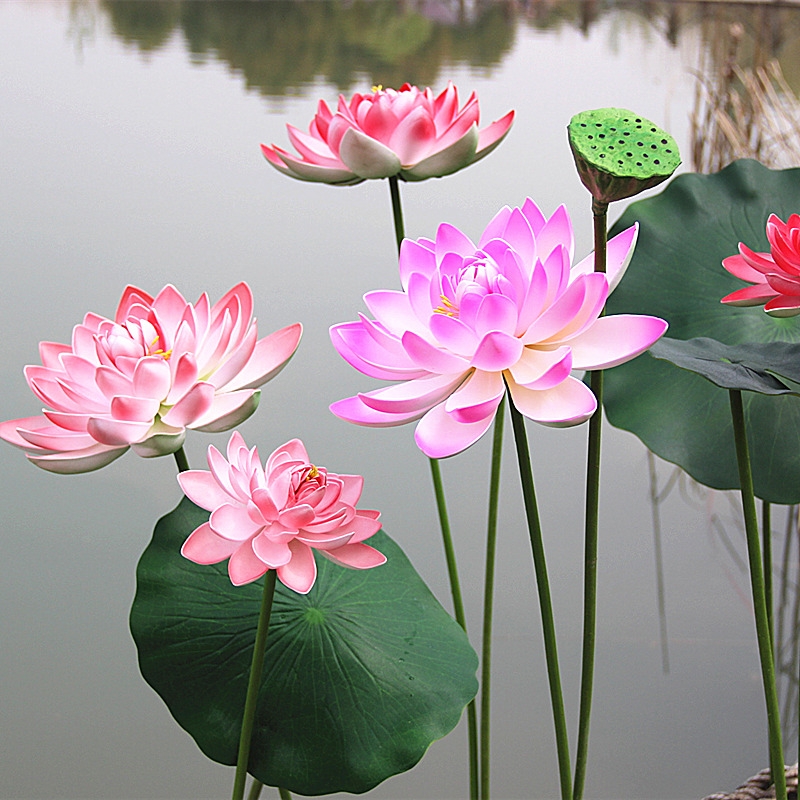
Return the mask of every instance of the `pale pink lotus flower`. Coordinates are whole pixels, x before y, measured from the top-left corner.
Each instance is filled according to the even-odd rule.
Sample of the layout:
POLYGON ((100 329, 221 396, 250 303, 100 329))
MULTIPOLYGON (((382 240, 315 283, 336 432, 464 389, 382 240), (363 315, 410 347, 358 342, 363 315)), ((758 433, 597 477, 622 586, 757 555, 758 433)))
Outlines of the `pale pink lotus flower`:
POLYGON ((771 214, 766 224, 766 234, 771 248, 771 252, 755 252, 740 242, 738 246, 739 254, 725 258, 722 263, 725 269, 738 278, 753 284, 733 292, 721 299, 722 303, 737 306, 756 306, 764 304, 765 312, 776 317, 788 317, 800 314, 800 214, 791 214, 785 224, 776 214, 771 214))
POLYGON ((270 569, 275 569, 282 583, 296 592, 306 595, 312 587, 317 573, 313 550, 342 566, 357 569, 366 569, 382 565, 387 559, 381 552, 362 542, 380 530, 379 512, 355 508, 363 489, 363 477, 356 475, 338 475, 310 463, 305 447, 299 439, 291 440, 274 451, 262 467, 256 447, 248 449, 241 435, 235 430, 227 445, 227 460, 213 445, 208 448, 209 471, 191 470, 180 473, 178 479, 185 494, 197 505, 211 512, 209 520, 191 533, 181 549, 183 556, 198 564, 214 564, 228 559, 228 573, 233 584, 238 586, 258 579, 270 569))
POLYGON ((259 340, 251 290, 245 282, 237 284, 212 306, 205 292, 193 306, 172 285, 165 286, 155 298, 133 286, 126 287, 113 320, 89 312, 73 332, 71 344, 40 342, 41 365, 28 365, 24 374, 31 389, 46 406, 44 415, 0 422, 0 438, 25 450, 33 464, 52 472, 65 474, 86 472, 106 466, 130 447, 144 458, 176 452, 183 444, 187 428, 209 432, 227 431, 253 414, 259 402, 260 388, 283 368, 297 348, 302 330, 298 322, 259 340))
POLYGON ((319 100, 318 109, 307 134, 287 124, 288 135, 298 154, 294 155, 276 145, 261 145, 263 154, 274 167, 285 174, 302 180, 341 185, 353 185, 368 179, 377 179, 395 176, 407 181, 417 181, 451 174, 486 156, 502 141, 513 123, 513 110, 482 130, 478 129, 480 111, 474 91, 459 110, 457 88, 451 83, 436 97, 430 88, 422 90, 406 83, 398 90, 375 87, 371 93, 355 93, 349 102, 340 94, 336 113, 332 112, 324 100, 319 100))
POLYGON ((634 225, 608 242, 607 274, 595 273, 593 255, 573 267, 573 229, 566 209, 561 205, 548 220, 530 198, 519 208, 504 207, 487 226, 477 245, 449 223, 440 225, 435 239, 404 240, 399 262, 402 291, 383 290, 368 293, 363 299, 374 317, 337 325, 330 330, 333 344, 342 357, 359 371, 374 378, 404 382, 338 401, 330 406, 333 413, 344 420, 371 427, 393 426, 417 420, 415 439, 422 452, 435 459, 456 454, 476 442, 490 426, 507 384, 515 408, 531 420, 550 426, 571 426, 587 420, 597 408, 593 392, 570 372, 608 368, 630 360, 650 347, 666 331, 667 323, 659 318, 637 315, 599 316, 610 290, 621 277, 632 253, 638 229, 634 225))

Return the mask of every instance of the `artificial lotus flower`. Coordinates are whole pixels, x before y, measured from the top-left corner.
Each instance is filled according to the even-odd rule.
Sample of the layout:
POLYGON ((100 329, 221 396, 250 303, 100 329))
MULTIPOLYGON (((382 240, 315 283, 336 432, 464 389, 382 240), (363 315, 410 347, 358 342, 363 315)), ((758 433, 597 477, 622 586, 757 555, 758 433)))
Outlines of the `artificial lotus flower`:
POLYGON ((765 312, 776 317, 788 317, 800 314, 800 214, 791 214, 785 224, 776 214, 771 214, 766 224, 766 234, 771 248, 770 252, 755 252, 740 242, 738 246, 739 254, 725 258, 722 263, 725 269, 738 278, 753 284, 733 292, 722 299, 722 303, 737 306, 755 306, 764 304, 765 312))
POLYGON ((237 284, 212 306, 205 292, 193 306, 170 284, 154 297, 131 285, 125 289, 113 320, 89 312, 73 330, 71 344, 40 342, 41 365, 28 365, 24 373, 31 390, 47 407, 40 416, 0 422, 0 438, 25 450, 31 462, 49 471, 63 474, 87 472, 107 465, 131 448, 141 456, 152 457, 176 452, 183 445, 187 428, 210 432, 228 431, 255 412, 261 394, 258 388, 277 374, 294 354, 303 330, 298 322, 259 340, 256 321, 252 318, 253 296, 247 283, 237 284))
POLYGON ((423 453, 436 459, 453 455, 472 445, 489 428, 507 385, 515 408, 532 420, 550 426, 571 426, 585 421, 596 411, 596 397, 584 383, 571 375, 572 370, 604 369, 628 361, 646 350, 666 331, 667 323, 659 318, 639 315, 600 316, 610 289, 619 281, 632 253, 638 229, 634 225, 608 242, 607 274, 595 273, 593 254, 572 268, 573 232, 567 210, 561 205, 548 220, 530 198, 519 208, 504 207, 488 225, 476 246, 466 235, 448 223, 440 225, 435 239, 403 240, 399 262, 402 291, 373 291, 363 298, 375 318, 335 325, 331 330, 332 343, 343 358, 362 373, 377 378, 403 382, 332 403, 333 414, 356 424, 375 427, 394 426, 417 420, 415 439, 423 453))
POLYGON ((287 125, 289 137, 297 152, 296 156, 277 146, 261 145, 263 154, 274 167, 285 174, 302 180, 339 185, 354 185, 365 180, 397 176, 403 180, 414 181, 451 174, 486 156, 502 141, 513 123, 514 110, 479 131, 479 103, 474 91, 463 107, 459 109, 457 88, 450 82, 437 97, 429 87, 423 90, 406 83, 398 90, 375 87, 371 93, 355 93, 349 102, 340 94, 336 113, 332 112, 324 100, 320 100, 317 112, 306 134, 291 125, 287 125))
POLYGON ((379 512, 355 508, 363 489, 363 477, 355 475, 338 475, 311 464, 302 441, 294 439, 276 449, 262 467, 256 447, 248 449, 241 435, 235 430, 227 445, 227 460, 213 445, 208 448, 209 471, 191 470, 180 473, 178 479, 185 494, 197 505, 211 512, 209 520, 191 533, 181 549, 183 556, 198 564, 214 564, 228 559, 228 573, 233 584, 238 586, 257 580, 270 569, 275 569, 282 584, 304 595, 313 587, 317 573, 313 550, 342 566, 360 570, 382 565, 387 560, 383 554, 362 542, 380 530, 379 512))

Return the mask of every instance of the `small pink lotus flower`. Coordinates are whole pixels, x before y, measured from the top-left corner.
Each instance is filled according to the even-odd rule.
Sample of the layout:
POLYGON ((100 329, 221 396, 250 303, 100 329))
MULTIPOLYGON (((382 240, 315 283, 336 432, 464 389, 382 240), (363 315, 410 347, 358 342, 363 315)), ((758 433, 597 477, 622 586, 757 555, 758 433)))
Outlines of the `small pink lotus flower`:
POLYGON ((572 268, 573 234, 569 216, 562 205, 548 220, 530 198, 519 208, 504 207, 487 226, 477 246, 459 230, 447 223, 440 226, 435 240, 403 241, 399 264, 402 291, 373 291, 363 298, 375 318, 335 325, 330 331, 334 346, 344 359, 366 376, 404 382, 338 401, 330 407, 334 414, 353 423, 374 427, 393 426, 417 420, 416 443, 427 456, 438 458, 454 455, 476 442, 490 426, 507 384, 514 406, 526 417, 546 425, 567 426, 585 422, 597 409, 594 394, 570 371, 602 369, 620 364, 642 353, 666 331, 667 323, 656 317, 636 315, 599 316, 610 290, 621 277, 631 256, 637 233, 634 225, 608 242, 607 274, 595 273, 593 255, 572 268))
POLYGON ((191 470, 179 474, 178 479, 184 492, 194 503, 211 512, 210 519, 191 533, 180 551, 187 559, 199 564, 215 564, 229 558, 228 571, 232 583, 237 586, 257 580, 270 569, 276 569, 278 578, 289 588, 301 594, 309 592, 316 578, 315 550, 341 566, 362 570, 382 565, 387 560, 383 554, 362 542, 380 530, 379 511, 355 509, 363 488, 363 477, 354 475, 338 475, 311 464, 303 443, 295 438, 273 451, 262 468, 256 448, 248 449, 241 435, 235 430, 228 443, 226 459, 213 445, 208 448, 209 471, 191 470))
POLYGON ((288 124, 289 138, 300 156, 295 156, 280 147, 262 145, 263 156, 279 171, 297 179, 340 185, 354 185, 365 180, 399 176, 402 180, 415 181, 451 174, 486 156, 502 141, 513 123, 513 110, 479 132, 479 108, 477 96, 473 92, 464 106, 459 110, 457 88, 451 83, 436 97, 430 88, 422 90, 406 83, 398 90, 377 87, 369 94, 355 93, 349 102, 341 94, 335 114, 322 99, 307 134, 288 124))
POLYGON ((740 289, 722 298, 721 302, 736 306, 755 306, 765 304, 765 312, 776 317, 788 317, 800 314, 800 214, 792 214, 785 223, 773 213, 767 221, 766 232, 772 252, 754 252, 743 243, 738 243, 739 254, 725 258, 722 263, 725 269, 735 276, 754 285, 740 289))
POLYGON ((154 298, 136 287, 126 287, 113 321, 90 312, 73 331, 72 344, 40 343, 42 366, 28 365, 24 372, 30 388, 47 407, 41 416, 0 422, 0 437, 26 451, 31 462, 49 471, 63 474, 87 472, 103 467, 132 447, 140 456, 149 457, 173 453, 183 445, 187 428, 210 432, 227 431, 250 416, 259 404, 259 387, 276 375, 294 354, 302 332, 300 324, 292 324, 258 341, 251 289, 240 282, 212 307, 205 293, 193 306, 170 284, 154 298))

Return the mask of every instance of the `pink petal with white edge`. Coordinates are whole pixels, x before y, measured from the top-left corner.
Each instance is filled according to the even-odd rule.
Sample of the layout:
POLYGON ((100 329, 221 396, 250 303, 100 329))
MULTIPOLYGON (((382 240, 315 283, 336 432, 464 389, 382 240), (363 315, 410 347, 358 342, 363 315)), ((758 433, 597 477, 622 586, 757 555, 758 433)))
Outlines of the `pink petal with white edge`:
POLYGON ((508 368, 518 361, 522 353, 523 345, 521 340, 506 333, 495 331, 485 335, 476 349, 475 353, 469 364, 470 367, 489 372, 499 372, 508 368))
POLYGON ((440 376, 408 381, 357 395, 363 404, 375 410, 391 414, 415 414, 426 411, 441 401, 453 392, 465 378, 460 375, 455 378, 451 376, 440 376))
POLYGON ((740 307, 749 307, 762 305, 770 299, 775 297, 775 292, 765 281, 757 284, 740 289, 722 298, 720 302, 729 305, 740 307))
POLYGON ((167 397, 171 384, 171 372, 168 362, 160 356, 151 356, 140 359, 134 371, 133 380, 134 394, 139 397, 155 399, 161 401, 167 397))
POLYGON ((292 557, 291 562, 277 569, 277 576, 285 586, 300 594, 307 594, 315 582, 317 570, 312 550, 301 542, 293 541, 288 545, 292 551, 292 557))
POLYGON ((518 385, 512 381, 508 382, 512 400, 517 410, 525 416, 541 424, 556 427, 568 427, 582 423, 591 417, 597 407, 596 398, 589 388, 580 381, 569 376, 565 381, 548 390, 541 391, 531 390, 518 385))
POLYGON ((781 318, 795 316, 800 314, 800 297, 796 296, 779 296, 770 301, 765 305, 764 309, 771 317, 781 318))
POLYGON ((109 464, 125 453, 128 447, 112 448, 97 444, 84 450, 44 455, 37 455, 29 454, 28 459, 37 466, 49 472, 57 474, 77 474, 97 470, 109 464))
POLYGON ((741 255, 734 255, 723 259, 722 264, 726 270, 736 277, 751 283, 762 283, 766 281, 766 273, 776 270, 776 266, 770 258, 764 258, 760 259, 763 268, 757 269, 751 265, 745 257, 741 255))
POLYGON ((435 249, 439 262, 446 253, 455 253, 463 257, 468 257, 474 255, 477 249, 472 241, 462 232, 454 226, 448 223, 441 223, 437 229, 435 244, 435 249))
POLYGON ((20 437, 28 443, 25 449, 36 451, 60 452, 81 450, 97 443, 88 433, 71 431, 48 424, 32 430, 18 427, 17 431, 20 437))
POLYGON ((201 418, 211 409, 215 396, 214 388, 210 383, 201 382, 194 385, 162 418, 165 424, 176 427, 186 427, 196 420, 201 418))
POLYGON ((489 154, 501 143, 508 133, 513 123, 515 115, 515 111, 511 110, 501 118, 480 131, 478 144, 476 154, 474 161, 477 161, 489 154))
POLYGON ((573 369, 581 370, 604 369, 616 366, 634 358, 646 350, 666 332, 668 324, 660 318, 642 315, 621 315, 600 317, 589 329, 569 342, 572 351, 573 369))
POLYGON ((213 433, 226 431, 236 426, 252 415, 258 406, 260 398, 260 390, 241 390, 215 396, 207 412, 186 427, 196 430, 213 433))
POLYGON ((204 565, 216 564, 230 557, 236 549, 240 546, 238 542, 234 542, 219 536, 213 531, 208 523, 205 523, 192 532, 182 546, 181 553, 187 559, 197 564, 204 565))
POLYGON ((132 450, 138 455, 145 458, 157 457, 174 453, 183 446, 186 434, 185 429, 177 429, 164 425, 161 421, 157 421, 151 428, 146 438, 131 444, 132 450))
POLYGON ((421 241, 416 241, 409 239, 404 239, 401 245, 398 264, 402 289, 407 290, 409 275, 417 271, 429 278, 435 272, 437 264, 434 250, 427 246, 421 241))
POLYGON ((540 350, 534 347, 526 347, 519 361, 511 367, 509 371, 513 380, 518 384, 530 389, 543 390, 549 389, 566 379, 570 374, 573 364, 572 352, 570 346, 564 346, 553 350, 540 350))
POLYGON ((292 558, 292 552, 286 539, 274 539, 264 533, 257 536, 253 539, 252 546, 254 552, 262 562, 271 568, 281 567, 288 563, 292 558))
POLYGON ((246 542, 237 548, 230 558, 228 565, 228 573, 233 585, 238 586, 253 582, 261 577, 268 571, 268 567, 255 555, 250 542, 246 542))
POLYGON ((133 397, 117 396, 112 399, 110 409, 112 418, 124 421, 152 423, 160 407, 160 400, 141 397, 133 397))
POLYGON ((229 504, 233 498, 230 494, 223 489, 210 472, 203 470, 188 470, 178 474, 177 479, 182 490, 190 500, 201 508, 211 511, 224 504, 229 504))
POLYGON ((545 261, 548 255, 558 247, 563 246, 567 250, 568 260, 571 264, 574 253, 574 237, 570 217, 566 208, 562 203, 556 210, 538 233, 536 237, 537 250, 539 259, 545 261))
POLYGON ((19 429, 23 429, 32 431, 39 430, 53 430, 54 426, 50 423, 42 416, 31 416, 33 417, 21 418, 0 422, 0 438, 20 449, 30 450, 30 443, 23 437, 19 434, 19 429))
POLYGON ((445 411, 444 404, 440 404, 429 411, 418 423, 415 433, 415 441, 424 454, 432 458, 445 458, 456 454, 464 450, 473 444, 484 434, 491 424, 494 418, 494 413, 490 414, 483 420, 470 424, 460 423, 445 411))
POLYGON ((448 353, 430 343, 411 331, 407 331, 402 338, 402 344, 407 354, 418 367, 431 373, 456 375, 465 371, 469 366, 467 360, 458 356, 448 353))
POLYGON ((505 389, 501 373, 476 371, 470 377, 464 384, 445 401, 444 406, 445 411, 460 423, 469 424, 482 421, 488 416, 493 416, 503 396, 505 389))
POLYGON ((301 180, 337 185, 353 185, 361 182, 365 179, 358 176, 349 169, 341 169, 311 164, 295 157, 278 147, 274 147, 273 151, 279 158, 285 167, 282 169, 268 158, 271 164, 289 176, 301 180))
MULTIPOLYGON (((606 267, 605 273, 609 287, 609 294, 616 288, 626 271, 632 257, 638 237, 639 227, 638 222, 610 239, 607 244, 606 267)), ((594 254, 593 252, 572 268, 570 276, 571 281, 580 275, 594 273, 594 254)))
POLYGON ((97 441, 108 446, 128 446, 143 439, 147 434, 152 426, 152 420, 143 422, 116 420, 105 417, 93 417, 88 421, 87 432, 97 441))
POLYGON ((442 177, 453 173, 468 165, 474 160, 479 138, 477 126, 473 124, 459 139, 433 154, 421 160, 411 168, 404 169, 402 173, 405 178, 410 181, 419 181, 434 177, 442 177))
POLYGON ((339 148, 339 156, 344 164, 358 177, 364 179, 376 179, 390 177, 400 172, 402 166, 400 159, 396 153, 388 147, 354 128, 349 128, 343 135, 339 148))
POLYGON ((356 543, 342 546, 333 551, 320 550, 321 554, 331 561, 341 566, 356 569, 368 569, 386 564, 387 558, 382 553, 366 544, 356 543))
POLYGON ((258 388, 278 374, 293 356, 299 344, 302 334, 302 324, 294 323, 278 330, 258 341, 249 360, 244 368, 226 384, 218 387, 228 392, 244 389, 253 389, 258 388))
POLYGON ((330 411, 339 418, 348 422, 368 427, 392 427, 404 424, 419 419, 424 411, 401 413, 388 413, 375 410, 367 406, 359 396, 355 396, 338 401, 330 405, 330 411))

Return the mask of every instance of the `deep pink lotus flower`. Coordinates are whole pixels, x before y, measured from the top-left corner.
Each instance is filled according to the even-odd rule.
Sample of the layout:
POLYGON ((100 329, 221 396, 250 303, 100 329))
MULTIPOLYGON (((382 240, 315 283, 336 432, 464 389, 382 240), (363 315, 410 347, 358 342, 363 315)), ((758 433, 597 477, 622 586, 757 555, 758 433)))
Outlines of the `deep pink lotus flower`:
POLYGON ((394 426, 419 419, 415 439, 426 455, 437 458, 454 455, 474 443, 490 426, 507 384, 516 408, 528 418, 547 425, 566 426, 586 421, 597 409, 594 394, 570 371, 601 369, 623 363, 644 351, 666 331, 667 323, 655 317, 636 315, 599 316, 610 290, 627 266, 638 232, 635 225, 609 241, 607 274, 593 273, 593 255, 572 268, 573 230, 566 209, 561 205, 548 220, 530 198, 519 208, 504 207, 490 222, 477 245, 449 223, 439 226, 435 240, 403 241, 399 264, 402 291, 374 291, 364 296, 373 317, 334 326, 330 331, 335 348, 354 368, 374 378, 404 381, 334 403, 330 409, 342 419, 369 427, 394 426))
POLYGON ((755 252, 740 242, 738 247, 739 254, 725 258, 722 263, 725 269, 737 277, 754 285, 740 289, 722 298, 721 302, 736 306, 755 306, 764 304, 765 312, 776 317, 788 317, 800 314, 800 214, 792 214, 785 223, 773 213, 768 219, 766 230, 771 252, 755 252))
POLYGON ((154 298, 137 287, 126 287, 113 320, 89 312, 73 330, 72 344, 40 343, 41 366, 29 365, 24 370, 30 388, 47 407, 40 416, 0 422, 0 437, 26 451, 30 460, 51 473, 81 473, 101 468, 123 454, 130 447, 141 456, 150 457, 173 453, 183 445, 187 428, 210 432, 227 431, 250 416, 259 404, 259 387, 279 372, 292 356, 301 336, 301 324, 293 324, 259 340, 253 313, 253 294, 246 283, 239 283, 212 306, 204 293, 193 306, 170 284, 154 298))
POLYGON ((362 570, 382 565, 387 560, 383 554, 362 542, 381 529, 378 511, 355 509, 363 488, 363 477, 355 475, 338 475, 310 463, 303 443, 295 438, 274 451, 262 467, 256 447, 249 450, 237 430, 229 440, 226 459, 213 445, 207 449, 210 472, 192 469, 177 476, 183 491, 194 503, 211 512, 210 519, 191 533, 180 551, 187 559, 199 564, 215 564, 229 558, 228 571, 232 583, 237 586, 257 580, 270 569, 276 569, 278 578, 289 588, 303 595, 311 590, 316 578, 315 550, 341 566, 362 570))
POLYGON ((307 134, 287 124, 290 139, 298 153, 298 157, 277 146, 261 145, 264 156, 276 169, 294 178, 337 185, 354 185, 365 180, 398 176, 404 180, 415 181, 451 174, 484 157, 500 143, 512 125, 514 115, 512 111, 482 130, 478 131, 479 107, 477 96, 473 92, 463 107, 459 109, 457 88, 451 83, 436 97, 430 88, 423 90, 405 83, 399 90, 376 88, 370 93, 355 93, 349 102, 341 94, 335 114, 322 99, 307 134))

